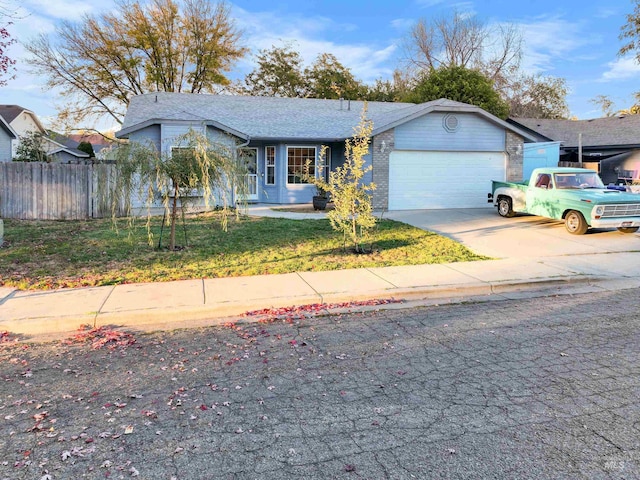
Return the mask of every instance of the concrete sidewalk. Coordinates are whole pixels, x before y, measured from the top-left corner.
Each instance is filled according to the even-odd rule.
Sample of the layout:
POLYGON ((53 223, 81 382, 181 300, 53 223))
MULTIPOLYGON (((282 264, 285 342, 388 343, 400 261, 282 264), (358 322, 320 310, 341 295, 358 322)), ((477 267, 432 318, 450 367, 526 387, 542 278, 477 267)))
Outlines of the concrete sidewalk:
MULTIPOLYGON (((540 259, 518 258, 460 263, 293 273, 288 274, 194 280, 47 291, 20 291, 0 287, 0 330, 23 335, 29 338, 72 332, 84 323, 94 326, 112 325, 149 330, 167 328, 178 328, 217 324, 252 310, 312 304, 331 304, 393 298, 413 305, 514 298, 525 296, 591 292, 606 289, 624 289, 640 287, 640 255, 636 252, 614 252, 616 253, 551 256, 540 259)), ((275 212, 269 207, 259 205, 250 208, 249 215, 286 216, 290 218, 324 218, 324 213, 275 212)))
POLYGON ((75 331, 82 323, 95 326, 113 325, 150 330, 170 327, 175 328, 217 324, 252 310, 310 304, 327 304, 378 299, 392 299, 421 304, 512 298, 535 295, 547 295, 633 288, 640 286, 637 252, 618 254, 560 257, 525 262, 513 259, 443 264, 313 272, 140 284, 35 292, 0 288, 0 330, 32 337, 75 331))

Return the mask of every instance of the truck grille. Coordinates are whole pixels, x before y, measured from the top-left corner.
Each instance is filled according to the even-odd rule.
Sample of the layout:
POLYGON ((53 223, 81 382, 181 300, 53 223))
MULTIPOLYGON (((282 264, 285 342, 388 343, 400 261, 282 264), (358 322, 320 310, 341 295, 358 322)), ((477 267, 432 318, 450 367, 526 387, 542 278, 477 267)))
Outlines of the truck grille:
POLYGON ((618 205, 604 205, 604 212, 600 218, 615 217, 619 217, 640 216, 640 204, 620 204, 618 205))

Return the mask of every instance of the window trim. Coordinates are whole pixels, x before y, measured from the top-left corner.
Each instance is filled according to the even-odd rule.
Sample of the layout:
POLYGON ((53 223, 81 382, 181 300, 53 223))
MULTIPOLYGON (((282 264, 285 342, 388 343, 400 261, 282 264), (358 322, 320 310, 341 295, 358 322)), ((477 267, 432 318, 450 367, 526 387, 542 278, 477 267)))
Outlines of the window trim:
POLYGON ((287 166, 286 175, 286 186, 303 186, 312 185, 308 182, 294 183, 289 182, 289 153, 290 149, 301 148, 314 150, 314 160, 312 165, 314 173, 314 177, 316 174, 318 158, 318 148, 316 144, 311 146, 307 145, 287 145, 286 150, 286 168, 287 166))
POLYGON ((277 151, 276 146, 268 145, 263 148, 265 148, 264 155, 265 153, 264 164, 264 171, 265 185, 273 186, 276 185, 276 163, 277 151), (273 149, 273 159, 272 157, 273 164, 269 166, 269 158, 268 149, 273 149), (269 183, 269 169, 272 169, 272 175, 273 181, 269 183))

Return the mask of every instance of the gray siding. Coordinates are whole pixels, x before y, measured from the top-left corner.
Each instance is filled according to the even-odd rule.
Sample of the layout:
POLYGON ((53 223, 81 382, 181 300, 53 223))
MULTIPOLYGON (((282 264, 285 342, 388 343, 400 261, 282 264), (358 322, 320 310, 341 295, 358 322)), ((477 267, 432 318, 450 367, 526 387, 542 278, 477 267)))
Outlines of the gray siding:
POLYGON ((160 150, 161 140, 161 129, 159 125, 152 125, 145 128, 135 131, 130 134, 129 139, 131 143, 138 143, 149 146, 152 145, 158 150, 160 150))
POLYGON ((469 113, 461 113, 449 114, 441 112, 435 112, 423 116, 401 125, 395 128, 395 148, 402 150, 429 150, 452 151, 505 151, 505 133, 504 129, 475 114, 469 113), (454 131, 448 131, 443 124, 446 115, 454 115, 458 121, 458 128, 454 131))
POLYGON ((161 124, 162 152, 165 154, 169 154, 172 146, 177 146, 180 137, 187 134, 191 130, 198 132, 203 133, 203 127, 201 123, 195 123, 191 124, 184 123, 180 124, 161 124))
MULTIPOLYGON (((207 129, 207 137, 210 142, 214 143, 218 143, 232 147, 238 143, 236 142, 245 143, 237 140, 237 138, 227 133, 213 127, 209 126, 207 129)), ((194 127, 193 126, 194 130, 199 127, 194 127)))
POLYGON ((69 153, 64 151, 60 151, 52 155, 52 162, 57 163, 83 163, 86 161, 92 161, 87 157, 78 157, 69 153))
POLYGON ((4 128, 0 128, 0 162, 8 162, 12 161, 12 147, 11 138, 7 132, 4 128))

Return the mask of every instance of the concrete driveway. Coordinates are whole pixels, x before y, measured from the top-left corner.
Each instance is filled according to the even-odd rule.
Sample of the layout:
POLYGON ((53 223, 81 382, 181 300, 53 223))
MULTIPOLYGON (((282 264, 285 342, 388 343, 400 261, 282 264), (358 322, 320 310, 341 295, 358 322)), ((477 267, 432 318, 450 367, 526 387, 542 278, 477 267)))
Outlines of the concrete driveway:
POLYGON ((640 251, 640 234, 623 234, 614 229, 601 229, 589 230, 587 234, 579 236, 570 234, 566 231, 563 223, 536 216, 520 215, 510 219, 499 216, 495 208, 469 209, 417 210, 385 212, 384 218, 389 218, 444 235, 462 243, 477 253, 497 258, 537 258, 570 255, 595 254, 640 251))

